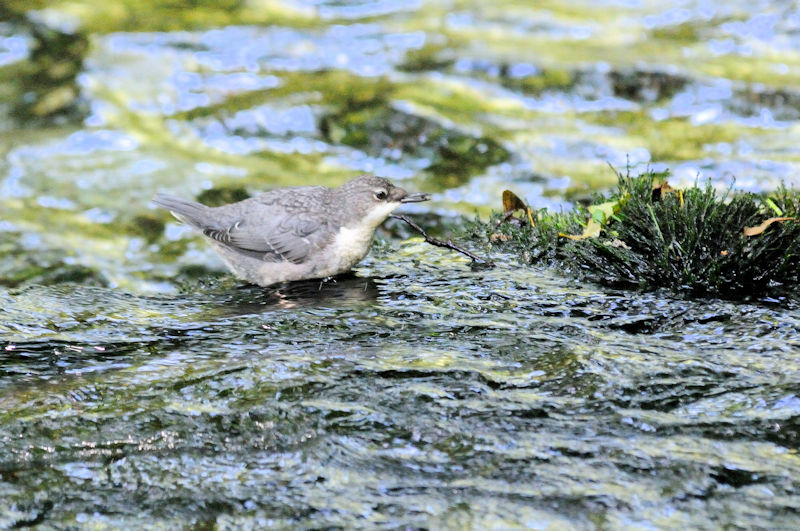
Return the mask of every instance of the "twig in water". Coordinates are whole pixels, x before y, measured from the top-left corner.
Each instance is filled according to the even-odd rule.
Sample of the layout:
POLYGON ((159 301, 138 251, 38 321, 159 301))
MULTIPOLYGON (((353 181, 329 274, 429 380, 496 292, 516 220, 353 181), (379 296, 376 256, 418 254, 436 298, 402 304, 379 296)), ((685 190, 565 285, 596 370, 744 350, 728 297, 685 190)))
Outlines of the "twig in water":
POLYGON ((407 217, 403 215, 394 214, 389 217, 402 220, 422 235, 426 243, 436 246, 456 251, 467 256, 475 263, 489 267, 493 267, 494 263, 490 260, 482 258, 452 243, 452 240, 443 241, 432 237, 427 234, 425 230, 407 217))

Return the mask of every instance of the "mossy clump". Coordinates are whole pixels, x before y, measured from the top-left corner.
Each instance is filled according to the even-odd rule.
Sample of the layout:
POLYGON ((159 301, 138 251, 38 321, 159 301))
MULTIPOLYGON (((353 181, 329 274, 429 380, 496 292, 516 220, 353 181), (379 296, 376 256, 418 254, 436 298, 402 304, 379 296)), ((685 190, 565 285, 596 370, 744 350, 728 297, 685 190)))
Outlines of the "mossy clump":
POLYGON ((543 211, 533 215, 534 227, 527 221, 511 220, 498 224, 499 215, 486 224, 477 224, 472 227, 473 234, 520 253, 527 262, 549 263, 586 279, 615 287, 650 289, 663 288, 695 294, 710 294, 730 297, 765 295, 771 288, 796 289, 800 279, 800 193, 783 187, 768 196, 749 193, 719 193, 708 183, 680 191, 663 185, 668 177, 666 173, 650 173, 637 177, 619 175, 619 186, 611 198, 597 198, 593 206, 579 207, 568 213, 553 214, 543 211), (746 235, 744 228, 763 228, 754 235, 746 235))

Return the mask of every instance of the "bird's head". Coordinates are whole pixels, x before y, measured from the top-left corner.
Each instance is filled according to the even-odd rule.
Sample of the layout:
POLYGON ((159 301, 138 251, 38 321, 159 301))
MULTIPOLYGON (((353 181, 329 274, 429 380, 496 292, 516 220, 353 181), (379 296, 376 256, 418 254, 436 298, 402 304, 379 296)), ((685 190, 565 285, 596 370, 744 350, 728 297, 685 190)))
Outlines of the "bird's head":
POLYGON ((405 203, 428 201, 431 195, 423 193, 410 194, 404 189, 394 185, 387 179, 370 175, 363 175, 353 179, 335 190, 346 206, 347 217, 361 224, 366 224, 374 228, 378 226, 396 209, 405 203))

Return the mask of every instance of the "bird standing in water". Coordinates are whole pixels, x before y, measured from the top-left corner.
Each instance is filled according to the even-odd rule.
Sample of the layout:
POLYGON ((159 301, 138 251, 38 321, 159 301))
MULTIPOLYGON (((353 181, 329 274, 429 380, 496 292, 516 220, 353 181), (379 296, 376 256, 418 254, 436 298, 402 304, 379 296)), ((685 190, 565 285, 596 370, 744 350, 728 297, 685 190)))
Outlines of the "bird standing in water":
POLYGON ((369 175, 362 175, 336 188, 317 186, 292 187, 276 189, 242 201, 218 207, 209 207, 189 200, 158 193, 152 201, 157 205, 171 211, 178 219, 201 231, 236 276, 243 280, 263 286, 289 281, 331 277, 348 271, 365 257, 372 243, 376 229, 392 212, 403 204, 428 200, 430 195, 422 193, 410 194, 386 179, 369 175))

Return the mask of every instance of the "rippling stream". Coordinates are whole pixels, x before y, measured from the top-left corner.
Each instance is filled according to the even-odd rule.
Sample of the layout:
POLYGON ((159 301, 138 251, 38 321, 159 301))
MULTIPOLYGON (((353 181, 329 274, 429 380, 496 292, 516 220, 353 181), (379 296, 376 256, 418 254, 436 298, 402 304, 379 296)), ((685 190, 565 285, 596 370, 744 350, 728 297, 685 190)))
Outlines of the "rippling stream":
POLYGON ((262 289, 235 281, 201 239, 148 203, 157 190, 219 203, 275 186, 314 183, 335 185, 364 170, 386 176, 411 191, 432 191, 435 200, 405 208, 431 230, 457 234, 461 219, 498 210, 501 190, 511 188, 534 206, 558 210, 615 182, 613 167, 672 169, 675 185, 709 177, 717 186, 757 192, 800 181, 800 12, 791 2, 558 2, 376 1, 227 2, 182 8, 126 0, 58 2, 10 0, 0 13, 0 138, 0 528, 362 528, 503 529, 797 528, 800 524, 800 305, 794 297, 731 301, 599 288, 466 241, 475 252, 491 255, 498 267, 482 270, 389 224, 352 276, 262 289))

